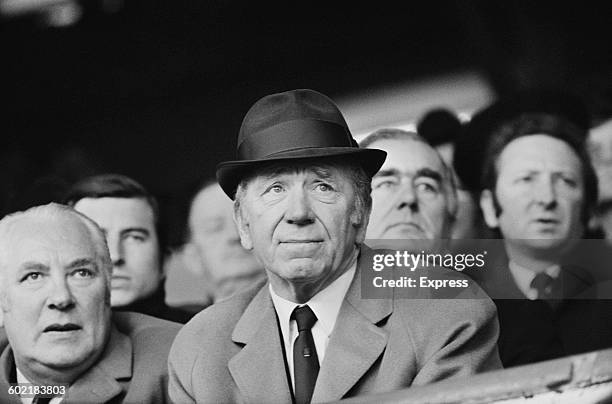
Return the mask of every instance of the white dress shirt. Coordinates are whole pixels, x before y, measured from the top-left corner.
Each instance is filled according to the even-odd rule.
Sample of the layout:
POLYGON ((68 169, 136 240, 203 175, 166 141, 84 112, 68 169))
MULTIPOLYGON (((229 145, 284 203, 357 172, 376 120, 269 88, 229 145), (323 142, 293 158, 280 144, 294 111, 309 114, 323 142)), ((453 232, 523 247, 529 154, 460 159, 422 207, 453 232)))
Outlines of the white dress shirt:
MULTIPOLYGON (((531 283, 538 273, 523 267, 510 260, 509 263, 509 269, 517 286, 524 295, 530 300, 536 300, 538 297, 538 291, 534 288, 531 287, 531 283)), ((546 268, 544 272, 556 280, 559 275, 561 269, 559 265, 553 265, 547 268, 546 268)))
POLYGON ((270 283, 270 293, 280 324, 292 385, 295 389, 295 380, 293 362, 293 347, 298 334, 296 321, 290 319, 293 311, 296 307, 308 305, 316 316, 317 320, 311 330, 317 353, 319 365, 322 364, 330 337, 334 328, 339 311, 356 271, 356 260, 346 272, 324 289, 319 292, 306 303, 300 304, 282 298, 275 292, 270 283))
MULTIPOLYGON (((19 383, 28 384, 32 384, 22 373, 19 369, 19 368, 16 367, 17 381, 19 383)), ((63 396, 55 396, 50 400, 49 404, 59 404, 63 400, 63 396)), ((32 404, 34 397, 27 396, 29 397, 20 397, 21 402, 24 404, 32 404)))

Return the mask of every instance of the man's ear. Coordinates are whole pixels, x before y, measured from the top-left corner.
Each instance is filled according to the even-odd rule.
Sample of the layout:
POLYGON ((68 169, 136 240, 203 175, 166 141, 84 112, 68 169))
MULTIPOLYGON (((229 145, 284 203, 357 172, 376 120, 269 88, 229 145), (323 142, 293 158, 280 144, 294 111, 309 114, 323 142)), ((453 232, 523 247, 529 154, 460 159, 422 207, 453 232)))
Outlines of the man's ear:
POLYGON ((248 218, 246 218, 240 207, 234 204, 233 218, 238 230, 242 246, 249 251, 253 249, 253 244, 250 233, 248 218))
POLYGON ((480 205, 486 224, 491 228, 496 228, 499 226, 499 222, 496 211, 494 197, 493 193, 488 188, 482 191, 480 198, 480 205))
POLYGON ((352 213, 350 218, 352 225, 356 227, 356 243, 360 244, 364 242, 366 237, 367 227, 369 222, 371 207, 363 210, 359 209, 359 206, 356 206, 352 213))

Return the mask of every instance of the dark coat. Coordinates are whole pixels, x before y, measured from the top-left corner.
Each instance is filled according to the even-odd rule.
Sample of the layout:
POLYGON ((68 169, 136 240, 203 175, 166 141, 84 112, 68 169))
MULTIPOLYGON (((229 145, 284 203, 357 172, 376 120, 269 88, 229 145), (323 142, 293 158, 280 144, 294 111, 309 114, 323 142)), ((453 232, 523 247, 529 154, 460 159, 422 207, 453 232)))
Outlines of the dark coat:
POLYGON ((584 269, 574 266, 562 266, 560 273, 553 286, 557 299, 548 301, 540 300, 528 300, 516 284, 508 267, 508 258, 503 252, 485 268, 469 273, 493 299, 498 311, 500 330, 498 345, 500 357, 505 368, 509 367, 537 362, 612 347, 612 301, 597 300, 592 277, 584 269))

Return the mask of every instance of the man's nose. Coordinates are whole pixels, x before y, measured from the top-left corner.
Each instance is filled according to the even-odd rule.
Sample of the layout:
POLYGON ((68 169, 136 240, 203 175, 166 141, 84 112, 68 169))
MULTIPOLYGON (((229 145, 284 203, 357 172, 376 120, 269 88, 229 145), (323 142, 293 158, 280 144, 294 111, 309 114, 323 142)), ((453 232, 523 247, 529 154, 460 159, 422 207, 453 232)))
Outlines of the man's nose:
POLYGON ((48 304, 49 308, 61 310, 67 310, 74 307, 75 302, 68 283, 68 280, 65 276, 61 275, 52 280, 51 290, 48 299, 48 304))
POLYGON ((417 197, 414 187, 411 181, 401 182, 396 195, 396 205, 398 209, 402 209, 408 207, 413 210, 415 210, 418 208, 417 197))
POLYGON ((311 207, 311 202, 307 193, 301 188, 296 188, 290 191, 287 200, 287 204, 285 218, 288 223, 302 225, 311 223, 314 221, 313 214, 311 207))
POLYGON ((106 239, 109 250, 111 260, 114 266, 120 266, 124 264, 124 253, 123 244, 120 236, 111 235, 107 235, 106 239))
POLYGON ((553 178, 545 178, 534 185, 534 189, 535 199, 538 203, 543 205, 547 207, 552 207, 556 204, 557 200, 557 193, 555 181, 553 178))

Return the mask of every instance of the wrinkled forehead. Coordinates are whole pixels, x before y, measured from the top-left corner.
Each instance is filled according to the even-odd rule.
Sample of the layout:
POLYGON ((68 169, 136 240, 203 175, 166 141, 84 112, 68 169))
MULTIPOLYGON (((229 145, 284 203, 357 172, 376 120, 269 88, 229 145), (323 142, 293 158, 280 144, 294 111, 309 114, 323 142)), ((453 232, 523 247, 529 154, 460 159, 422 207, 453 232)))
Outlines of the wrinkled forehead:
POLYGON ((71 258, 76 256, 83 257, 96 257, 96 248, 90 232, 85 223, 75 217, 66 216, 46 217, 25 217, 15 218, 0 236, 0 246, 3 250, 2 255, 13 264, 24 260, 43 259, 50 256, 71 258))
POLYGON ((545 134, 534 134, 519 137, 508 143, 502 150, 497 160, 497 169, 501 172, 528 169, 542 169, 581 172, 582 168, 582 163, 578 154, 567 142, 552 136, 545 134))
POLYGON ((313 160, 289 162, 284 162, 272 163, 256 170, 250 178, 248 182, 255 180, 269 180, 288 175, 298 174, 311 175, 325 179, 350 179, 350 164, 341 162, 335 162, 326 160, 313 160))
POLYGON ((451 172, 438 151, 427 143, 419 139, 405 138, 392 138, 374 141, 371 146, 381 149, 387 152, 387 157, 381 169, 377 175, 397 173, 400 174, 415 174, 422 170, 438 173, 441 179, 450 180, 451 172))

